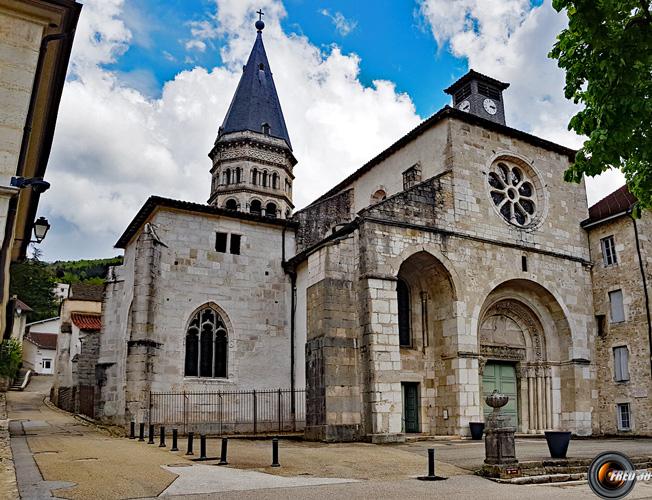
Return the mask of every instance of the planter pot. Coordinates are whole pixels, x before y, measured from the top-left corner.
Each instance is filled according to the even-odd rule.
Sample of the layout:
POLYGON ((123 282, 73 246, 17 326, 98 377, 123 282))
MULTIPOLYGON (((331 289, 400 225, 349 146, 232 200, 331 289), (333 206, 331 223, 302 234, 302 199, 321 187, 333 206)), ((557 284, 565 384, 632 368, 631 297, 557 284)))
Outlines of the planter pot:
POLYGON ((483 431, 484 431, 485 423, 483 422, 470 422, 469 425, 472 439, 475 440, 480 440, 482 439, 483 431))
POLYGON ((571 437, 571 432, 561 431, 546 431, 545 435, 551 458, 566 458, 568 448, 571 437))

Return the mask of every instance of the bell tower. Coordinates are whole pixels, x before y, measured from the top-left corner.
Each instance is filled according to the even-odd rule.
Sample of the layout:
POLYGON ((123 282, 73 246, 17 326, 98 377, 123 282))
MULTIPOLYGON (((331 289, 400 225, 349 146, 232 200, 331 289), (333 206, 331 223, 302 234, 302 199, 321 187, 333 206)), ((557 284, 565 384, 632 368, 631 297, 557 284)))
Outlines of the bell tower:
POLYGON ((504 83, 470 69, 467 74, 462 77, 444 91, 453 97, 453 107, 501 124, 505 125, 505 119, 504 104, 502 92, 509 87, 509 83, 504 83))
POLYGON ((293 169, 297 162, 293 154, 290 140, 261 35, 265 25, 262 19, 263 13, 259 11, 259 19, 255 24, 257 36, 234 96, 209 156, 212 161, 212 174, 211 193, 208 203, 217 207, 271 217, 286 218, 290 216, 294 206, 292 202, 293 169))

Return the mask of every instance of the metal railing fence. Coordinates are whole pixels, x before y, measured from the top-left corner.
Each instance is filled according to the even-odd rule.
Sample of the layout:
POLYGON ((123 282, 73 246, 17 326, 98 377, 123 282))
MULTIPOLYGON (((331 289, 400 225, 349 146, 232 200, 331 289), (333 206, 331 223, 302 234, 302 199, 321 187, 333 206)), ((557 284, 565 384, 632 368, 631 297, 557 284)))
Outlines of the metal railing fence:
POLYGON ((191 432, 224 435, 233 434, 253 434, 278 433, 302 431, 305 426, 305 390, 276 389, 272 390, 198 392, 149 392, 149 424, 178 428, 181 433, 191 432))

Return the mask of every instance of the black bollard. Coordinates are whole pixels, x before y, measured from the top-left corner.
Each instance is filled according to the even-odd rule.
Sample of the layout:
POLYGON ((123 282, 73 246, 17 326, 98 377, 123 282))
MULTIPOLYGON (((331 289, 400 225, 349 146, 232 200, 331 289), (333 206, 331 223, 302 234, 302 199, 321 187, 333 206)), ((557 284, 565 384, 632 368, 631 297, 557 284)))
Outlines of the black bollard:
POLYGON ((222 438, 221 447, 221 452, 220 461, 217 465, 228 465, 227 458, 227 456, 228 438, 224 437, 222 438))
POLYGON ((188 439, 187 450, 186 455, 194 455, 193 450, 193 441, 194 433, 192 432, 188 432, 188 439))
POLYGON ((160 428, 160 438, 159 447, 166 447, 165 438, 165 428, 166 427, 162 426, 160 428))
POLYGON ((416 479, 427 481, 433 481, 444 480, 448 478, 437 476, 435 474, 435 452, 434 448, 428 448, 428 476, 420 476, 416 479))
POLYGON ((280 467, 279 459, 278 444, 278 438, 273 438, 272 441, 272 462, 271 466, 274 467, 280 467))
POLYGON ((150 423, 149 427, 148 440, 147 444, 154 444, 154 425, 150 423))
POLYGON ((144 423, 140 423, 139 426, 139 437, 138 441, 144 441, 144 431, 145 425, 144 423))
POLYGON ((130 432, 129 439, 135 439, 135 422, 131 421, 133 422, 130 422, 130 432))
POLYGON ((171 451, 178 451, 177 442, 178 437, 178 433, 177 429, 173 429, 172 432, 172 446, 170 450, 171 451))
POLYGON ((202 460, 206 459, 206 438, 205 434, 200 434, 200 460, 202 460))

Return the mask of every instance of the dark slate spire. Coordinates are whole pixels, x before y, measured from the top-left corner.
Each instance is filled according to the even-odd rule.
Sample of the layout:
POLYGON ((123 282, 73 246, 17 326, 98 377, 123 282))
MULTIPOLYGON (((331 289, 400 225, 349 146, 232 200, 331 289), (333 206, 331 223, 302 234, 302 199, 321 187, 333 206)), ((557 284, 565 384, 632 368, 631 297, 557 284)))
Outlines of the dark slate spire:
POLYGON ((269 125, 269 135, 278 138, 285 140, 290 149, 292 148, 288 133, 263 43, 262 36, 263 22, 259 19, 256 23, 257 37, 234 96, 220 131, 220 135, 228 133, 248 130, 265 134, 263 124, 269 125))

